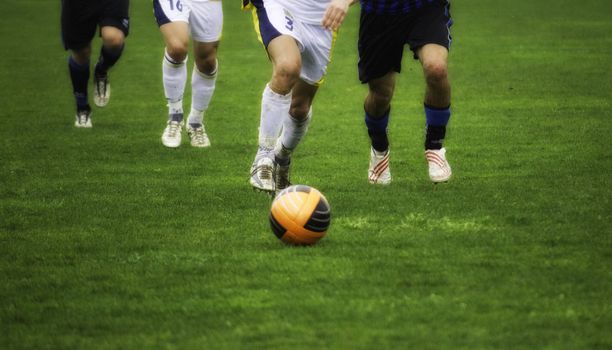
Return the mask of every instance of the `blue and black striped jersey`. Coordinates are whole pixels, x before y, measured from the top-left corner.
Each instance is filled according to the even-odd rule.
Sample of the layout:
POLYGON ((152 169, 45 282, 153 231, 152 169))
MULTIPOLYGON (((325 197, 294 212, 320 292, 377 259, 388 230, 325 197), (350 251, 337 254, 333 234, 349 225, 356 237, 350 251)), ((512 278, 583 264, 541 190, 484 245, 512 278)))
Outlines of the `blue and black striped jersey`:
POLYGON ((360 0, 362 11, 367 13, 386 14, 397 14, 408 13, 427 5, 435 3, 446 3, 448 0, 360 0))

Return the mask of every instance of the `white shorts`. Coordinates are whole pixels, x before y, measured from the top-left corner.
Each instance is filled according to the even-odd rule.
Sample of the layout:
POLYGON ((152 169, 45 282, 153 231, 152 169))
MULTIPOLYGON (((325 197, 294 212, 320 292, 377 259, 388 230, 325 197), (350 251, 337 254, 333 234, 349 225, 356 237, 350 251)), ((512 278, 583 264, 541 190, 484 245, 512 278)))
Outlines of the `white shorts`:
POLYGON ((154 12, 158 25, 160 26, 167 23, 180 21, 189 23, 192 38, 196 41, 201 42, 215 42, 220 40, 223 23, 223 14, 221 1, 211 0, 212 1, 190 0, 153 0, 154 12))
POLYGON ((335 33, 317 24, 304 23, 293 17, 293 15, 276 0, 251 1, 255 7, 253 13, 254 17, 255 29, 259 36, 260 41, 267 47, 270 41, 281 35, 287 35, 292 37, 297 41, 302 57, 302 64, 300 78, 311 85, 317 85, 321 83, 326 73, 327 67, 331 59, 331 54, 335 37, 335 33))

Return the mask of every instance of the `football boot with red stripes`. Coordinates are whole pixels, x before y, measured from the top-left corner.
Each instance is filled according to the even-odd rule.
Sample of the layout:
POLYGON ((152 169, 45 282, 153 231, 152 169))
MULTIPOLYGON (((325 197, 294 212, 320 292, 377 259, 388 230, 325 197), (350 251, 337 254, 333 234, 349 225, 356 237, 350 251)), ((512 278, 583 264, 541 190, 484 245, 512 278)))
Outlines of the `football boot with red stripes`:
POLYGON ((451 168, 445 156, 446 151, 445 147, 439 150, 435 150, 431 149, 425 151, 425 155, 428 165, 429 176, 432 182, 436 183, 445 182, 449 180, 452 174, 451 168))
POLYGON ((368 172, 368 179, 371 184, 387 185, 390 184, 392 179, 390 170, 389 161, 390 150, 388 149, 384 152, 379 152, 372 148, 371 149, 370 160, 368 172))

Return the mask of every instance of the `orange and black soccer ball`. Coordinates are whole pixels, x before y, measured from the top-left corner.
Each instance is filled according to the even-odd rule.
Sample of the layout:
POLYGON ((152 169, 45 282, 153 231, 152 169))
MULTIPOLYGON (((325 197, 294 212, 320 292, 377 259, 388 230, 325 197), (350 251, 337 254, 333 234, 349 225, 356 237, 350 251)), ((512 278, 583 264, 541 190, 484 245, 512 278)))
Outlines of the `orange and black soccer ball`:
POLYGON ((294 185, 283 190, 277 195, 272 204, 269 219, 273 233, 284 243, 295 245, 313 245, 325 236, 331 221, 331 214, 330 207, 325 197, 316 189, 312 187, 304 185, 294 185))

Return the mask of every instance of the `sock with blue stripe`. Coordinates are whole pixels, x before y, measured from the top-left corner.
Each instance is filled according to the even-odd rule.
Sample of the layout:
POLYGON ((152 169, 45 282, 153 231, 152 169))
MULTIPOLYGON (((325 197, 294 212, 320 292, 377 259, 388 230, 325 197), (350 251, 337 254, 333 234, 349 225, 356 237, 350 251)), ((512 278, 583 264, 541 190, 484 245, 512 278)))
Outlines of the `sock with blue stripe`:
POLYGON ((429 149, 438 150, 442 148, 446 132, 446 127, 451 115, 450 106, 446 108, 436 108, 425 104, 424 107, 426 119, 426 127, 425 150, 429 149))
POLYGON ((185 86, 187 78, 187 70, 186 65, 187 57, 183 62, 174 61, 166 51, 165 53, 162 65, 162 77, 165 96, 168 102, 169 114, 169 120, 181 122, 183 118, 183 109, 182 105, 185 86))
POLYGON ((387 132, 387 128, 389 120, 390 112, 389 108, 383 115, 379 117, 375 117, 365 112, 365 123, 367 127, 369 136, 371 140, 372 147, 379 152, 385 152, 389 148, 389 144, 387 132))

